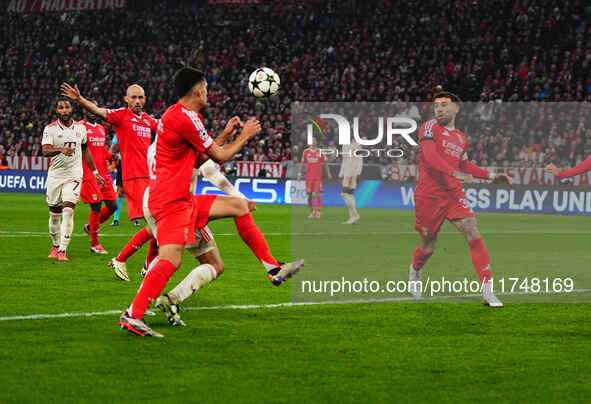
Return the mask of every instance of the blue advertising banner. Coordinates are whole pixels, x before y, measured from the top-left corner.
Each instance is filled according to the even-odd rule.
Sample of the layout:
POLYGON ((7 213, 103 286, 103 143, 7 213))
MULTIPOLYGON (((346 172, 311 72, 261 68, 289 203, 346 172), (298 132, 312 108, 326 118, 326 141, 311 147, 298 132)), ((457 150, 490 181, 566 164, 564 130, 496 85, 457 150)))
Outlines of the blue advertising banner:
MULTIPOLYGON (((467 199, 475 211, 529 213, 543 213, 591 215, 591 189, 586 187, 559 187, 503 186, 478 184, 465 187, 467 199)), ((304 181, 264 178, 238 178, 233 180, 234 186, 248 198, 258 203, 283 204, 306 204, 307 200, 304 181)), ((358 208, 376 208, 414 210, 414 184, 386 182, 379 180, 365 180, 360 183, 355 193, 358 208)), ((45 193, 47 173, 42 171, 1 170, 0 175, 0 192, 33 193, 45 193)), ((334 182, 324 182, 323 206, 345 206, 341 194, 341 185, 334 182)), ((219 190, 206 180, 200 179, 196 194, 222 194, 219 190)))

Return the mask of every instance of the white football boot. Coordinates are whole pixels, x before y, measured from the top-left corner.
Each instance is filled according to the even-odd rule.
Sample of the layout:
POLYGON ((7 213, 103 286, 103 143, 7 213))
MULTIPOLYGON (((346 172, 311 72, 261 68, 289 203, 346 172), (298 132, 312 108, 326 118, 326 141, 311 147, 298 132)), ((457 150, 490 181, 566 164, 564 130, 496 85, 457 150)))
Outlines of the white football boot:
POLYGON ((413 267, 412 262, 409 268, 409 277, 408 290, 411 295, 416 299, 421 298, 422 294, 422 285, 420 281, 420 270, 416 271, 413 267))
POLYGON ((492 281, 488 281, 483 284, 483 304, 493 308, 499 308, 503 307, 503 303, 497 298, 493 291, 493 285, 492 281))

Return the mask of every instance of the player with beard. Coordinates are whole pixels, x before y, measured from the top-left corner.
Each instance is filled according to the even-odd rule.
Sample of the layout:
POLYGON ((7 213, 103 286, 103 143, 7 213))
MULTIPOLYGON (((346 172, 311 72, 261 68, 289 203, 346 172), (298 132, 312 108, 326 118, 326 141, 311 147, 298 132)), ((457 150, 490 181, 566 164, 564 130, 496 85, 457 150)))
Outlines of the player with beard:
POLYGON ((488 179, 498 183, 512 183, 512 178, 504 174, 495 175, 471 163, 467 155, 467 136, 455 127, 456 116, 459 110, 459 99, 454 93, 442 92, 434 95, 433 104, 435 118, 422 125, 419 131, 419 179, 415 192, 415 229, 420 234, 421 242, 414 252, 412 264, 409 269, 409 291, 416 299, 421 296, 423 288, 420 278, 421 270, 435 250, 438 233, 445 219, 449 220, 465 237, 468 243, 473 264, 483 285, 483 303, 491 307, 502 307, 503 305, 493 293, 489 254, 478 229, 474 213, 467 200, 462 187, 462 183, 471 183, 474 178, 488 179))
POLYGON ((81 123, 72 120, 73 107, 69 98, 57 98, 55 112, 59 118, 44 128, 42 140, 42 149, 44 157, 51 157, 50 165, 47 178, 47 189, 46 198, 50 213, 49 224, 49 231, 53 245, 49 258, 56 258, 60 261, 68 261, 66 250, 69 244, 74 224, 74 209, 80 197, 80 191, 83 174, 82 161, 86 164, 98 185, 104 185, 105 181, 95 166, 92 155, 87 147, 87 136, 85 126, 81 123))
MULTIPOLYGON (((77 86, 72 87, 64 82, 61 86, 62 94, 78 101, 84 108, 113 126, 117 137, 121 160, 123 187, 126 196, 129 216, 130 220, 134 221, 143 217, 142 199, 149 182, 149 177, 147 161, 147 150, 151 143, 152 132, 156 131, 159 121, 153 118, 143 111, 146 100, 146 96, 142 87, 136 84, 129 86, 124 97, 127 107, 116 109, 101 108, 82 96, 77 86)), ((113 258, 109 264, 119 279, 129 281, 126 266, 127 259, 147 242, 151 241, 148 256, 156 255, 157 244, 147 226, 134 235, 117 257, 113 258)))
MULTIPOLYGON (((117 196, 114 190, 113 183, 108 170, 107 161, 112 160, 112 156, 106 147, 106 131, 104 126, 98 123, 98 117, 86 110, 84 112, 85 119, 81 122, 86 127, 88 149, 91 153, 94 161, 100 174, 105 180, 104 185, 98 185, 91 171, 86 164, 83 164, 83 181, 82 185, 81 198, 84 203, 90 204, 89 223, 84 225, 85 232, 90 235, 90 251, 94 253, 103 254, 107 253, 98 240, 98 232, 101 224, 107 220, 117 208, 116 200, 117 196), (101 209, 103 201, 105 206, 101 209)), ((96 101, 92 100, 91 101, 96 104, 96 101)))

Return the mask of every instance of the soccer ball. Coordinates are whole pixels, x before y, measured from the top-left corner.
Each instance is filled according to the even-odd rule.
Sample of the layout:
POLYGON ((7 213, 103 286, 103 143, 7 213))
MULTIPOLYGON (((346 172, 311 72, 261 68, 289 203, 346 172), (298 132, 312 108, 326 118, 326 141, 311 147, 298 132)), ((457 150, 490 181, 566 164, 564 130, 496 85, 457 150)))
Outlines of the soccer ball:
POLYGON ((279 77, 272 69, 265 67, 261 67, 251 73, 248 84, 251 92, 254 96, 261 100, 266 100, 276 95, 279 91, 280 81, 279 77))

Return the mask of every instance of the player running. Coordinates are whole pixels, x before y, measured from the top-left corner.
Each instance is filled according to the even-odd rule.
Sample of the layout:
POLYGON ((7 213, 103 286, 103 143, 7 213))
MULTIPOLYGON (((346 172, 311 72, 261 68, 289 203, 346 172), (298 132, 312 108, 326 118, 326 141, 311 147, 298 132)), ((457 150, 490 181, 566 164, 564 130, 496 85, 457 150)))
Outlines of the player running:
POLYGON ((361 173, 363 165, 363 158, 356 154, 358 150, 362 149, 361 145, 354 140, 352 143, 343 145, 341 155, 343 156, 339 174, 339 178, 342 178, 342 190, 341 195, 344 199, 349 212, 349 219, 342 224, 354 224, 361 218, 356 209, 356 205, 354 193, 357 185, 357 181, 358 177, 361 173))
MULTIPOLYGON (((305 163, 306 171, 305 169, 306 192, 308 199, 308 204, 310 211, 308 218, 321 218, 322 196, 323 189, 322 186, 322 166, 326 161, 326 157, 318 147, 316 138, 312 138, 312 142, 311 146, 303 151, 302 159, 302 163, 299 168, 298 175, 298 180, 300 180, 302 176, 302 171, 305 163), (314 196, 316 203, 314 206, 314 196)), ((333 179, 328 166, 326 165, 326 172, 329 179, 333 179)))
MULTIPOLYGON (((112 160, 112 156, 106 147, 106 132, 105 127, 97 123, 97 117, 84 109, 85 120, 81 122, 86 127, 88 149, 91 153, 100 175, 105 179, 104 185, 98 185, 90 168, 83 162, 83 180, 82 185, 81 198, 84 203, 90 204, 89 223, 84 225, 85 232, 90 235, 90 251, 94 253, 103 254, 107 253, 98 240, 98 232, 101 224, 107 220, 117 208, 115 201, 116 196, 111 178, 108 169, 107 161, 112 160), (102 202, 106 205, 101 209, 102 202)), ((91 101, 96 104, 96 101, 92 100, 91 101)))
MULTIPOLYGON (((133 221, 143 217, 142 197, 148 184, 147 150, 151 143, 152 132, 156 131, 159 121, 153 118, 143 111, 146 100, 146 96, 142 87, 136 84, 129 86, 124 97, 128 107, 116 109, 101 108, 82 96, 77 86, 73 87, 64 82, 61 86, 62 94, 78 101, 83 107, 112 125, 117 136, 119 149, 122 160, 121 164, 122 170, 123 187, 126 195, 129 218, 133 221)), ((118 256, 110 261, 110 265, 118 277, 123 280, 129 281, 125 263, 127 259, 147 242, 150 241, 150 250, 156 249, 157 245, 149 229, 145 228, 135 234, 118 256)))
MULTIPOLYGON (((204 153, 220 164, 232 158, 246 142, 260 132, 260 123, 254 118, 242 125, 238 118, 230 121, 243 128, 233 142, 221 147, 210 137, 197 113, 207 104, 207 84, 204 73, 189 67, 183 67, 174 74, 174 87, 179 101, 167 109, 159 124, 154 172, 150 179, 150 188, 148 202, 149 209, 155 220, 157 237, 160 248, 158 261, 151 267, 130 307, 121 316, 119 322, 121 327, 142 336, 163 337, 144 322, 143 316, 151 301, 155 299, 164 288, 168 280, 180 265, 185 244, 195 243, 195 227, 207 223, 202 218, 216 218, 236 216, 235 221, 241 236, 256 254, 272 277, 288 278, 290 274, 285 272, 291 270, 281 266, 270 254, 265 241, 249 214, 242 212, 247 203, 244 199, 209 195, 199 200, 192 198, 190 191, 193 168, 196 164, 199 153, 204 153)), ((209 276, 214 277, 215 268, 208 266, 209 276)))
POLYGON ((573 168, 565 170, 561 170, 553 164, 549 164, 545 167, 545 171, 553 174, 560 178, 566 178, 575 176, 586 172, 591 170, 591 156, 573 168))
POLYGON ((420 276, 421 270, 435 250, 438 232, 444 220, 449 220, 465 237, 469 245, 472 262, 483 285, 483 303, 491 307, 502 307, 503 305, 493 293, 489 254, 479 232, 473 210, 468 203, 462 188, 462 183, 471 183, 474 177, 492 180, 498 182, 512 183, 512 179, 504 174, 494 175, 470 162, 466 153, 467 147, 467 136, 455 127, 455 118, 459 110, 459 97, 446 91, 434 95, 433 105, 435 118, 422 125, 419 131, 419 180, 415 192, 416 221, 414 226, 421 238, 421 243, 414 252, 412 264, 409 269, 409 292, 418 299, 423 291, 420 276))
POLYGON ((53 245, 48 258, 56 258, 60 261, 69 261, 66 254, 66 250, 69 244, 74 224, 74 209, 80 197, 80 187, 83 175, 82 160, 88 166, 98 185, 103 185, 105 182, 96 168, 92 156, 87 147, 87 136, 85 127, 82 123, 74 122, 72 118, 73 109, 71 101, 65 98, 58 98, 56 102, 56 112, 58 119, 44 128, 42 140, 42 151, 44 157, 51 157, 50 166, 48 171, 46 199, 49 207, 49 232, 53 245))

